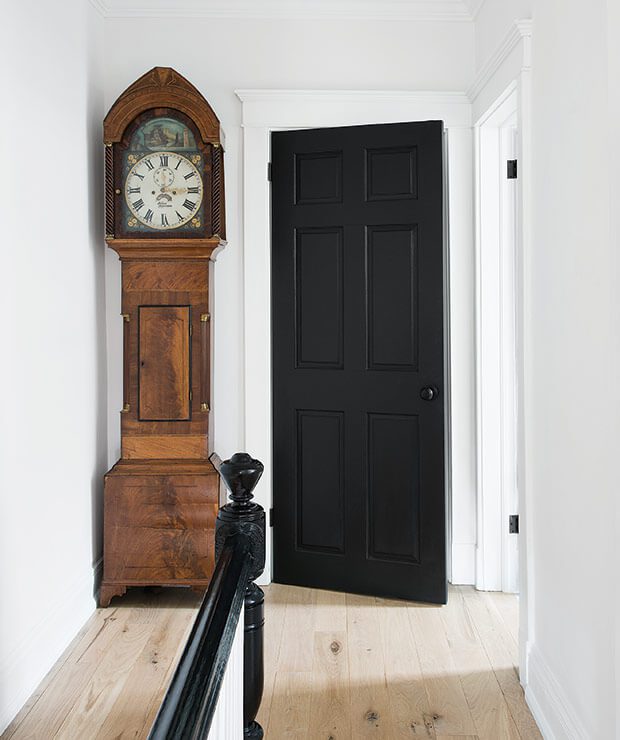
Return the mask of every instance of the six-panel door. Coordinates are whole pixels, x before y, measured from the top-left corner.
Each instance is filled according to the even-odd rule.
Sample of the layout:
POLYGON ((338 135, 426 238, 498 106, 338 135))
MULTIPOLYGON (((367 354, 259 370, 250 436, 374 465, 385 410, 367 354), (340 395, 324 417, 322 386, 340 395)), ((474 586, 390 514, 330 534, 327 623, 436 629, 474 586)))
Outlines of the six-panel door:
POLYGON ((274 577, 278 582, 437 602, 446 600, 444 454, 444 352, 442 123, 435 122, 282 132, 272 134, 272 237, 274 464, 274 577))

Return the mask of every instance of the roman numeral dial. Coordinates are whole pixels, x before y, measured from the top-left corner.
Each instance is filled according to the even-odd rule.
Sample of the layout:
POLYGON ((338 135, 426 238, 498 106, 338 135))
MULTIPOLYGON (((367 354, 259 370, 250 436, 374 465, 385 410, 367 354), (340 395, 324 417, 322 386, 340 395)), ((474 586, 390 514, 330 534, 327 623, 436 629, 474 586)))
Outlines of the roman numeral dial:
POLYGON ((195 218, 199 212, 203 196, 203 184, 200 169, 190 159, 176 152, 150 152, 133 164, 126 177, 124 187, 125 199, 132 216, 143 226, 153 230, 172 230, 182 227, 195 218))

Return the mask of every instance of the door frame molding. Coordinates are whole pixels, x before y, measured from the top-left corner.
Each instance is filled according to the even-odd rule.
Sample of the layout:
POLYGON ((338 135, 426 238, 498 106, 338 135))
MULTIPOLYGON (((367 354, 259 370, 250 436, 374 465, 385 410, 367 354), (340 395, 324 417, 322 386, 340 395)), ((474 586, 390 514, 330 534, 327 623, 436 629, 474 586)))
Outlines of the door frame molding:
MULTIPOLYGON (((504 210, 507 182, 504 161, 509 158, 503 133, 507 128, 518 124, 518 85, 513 81, 474 125, 475 170, 476 336, 477 418, 478 540, 476 578, 476 586, 479 590, 519 592, 513 576, 517 569, 516 535, 508 535, 508 515, 518 512, 518 504, 512 505, 517 489, 516 472, 517 468, 516 343, 516 272, 518 213, 512 213, 515 229, 512 237, 505 234, 506 222, 504 210)), ((517 151, 511 157, 519 159, 517 151)))
MULTIPOLYGON (((269 510, 272 504, 271 236, 270 215, 270 187, 267 176, 270 157, 270 135, 272 131, 301 128, 312 128, 443 119, 447 133, 449 176, 448 180, 449 282, 446 293, 446 307, 450 325, 449 364, 445 368, 450 384, 451 412, 446 426, 449 468, 446 475, 449 487, 447 504, 448 576, 453 583, 473 584, 475 580, 476 502, 474 315, 474 265, 472 184, 473 178, 473 145, 470 100, 464 93, 391 91, 245 90, 235 91, 242 104, 243 152, 243 244, 245 447, 265 462, 265 472, 255 491, 255 500, 269 510)), ((266 568, 260 583, 270 583, 272 570, 272 537, 268 528, 266 546, 266 568)))
MULTIPOLYGON (((530 468, 527 464, 532 455, 532 439, 525 434, 525 418, 530 415, 531 394, 529 387, 532 352, 526 330, 527 319, 531 314, 531 299, 527 288, 531 267, 531 225, 532 151, 531 132, 532 44, 533 28, 531 18, 514 21, 505 38, 487 64, 483 66, 476 82, 469 91, 476 125, 485 120, 486 112, 494 109, 504 94, 514 86, 517 94, 517 154, 519 173, 517 181, 517 248, 515 270, 516 352, 517 419, 517 475, 520 525, 519 544, 519 655, 520 681, 524 687, 528 684, 528 659, 535 637, 533 514, 530 498, 532 490, 530 468)), ((484 392, 477 377, 478 393, 484 392)), ((476 207, 479 207, 479 193, 476 191, 476 207)))

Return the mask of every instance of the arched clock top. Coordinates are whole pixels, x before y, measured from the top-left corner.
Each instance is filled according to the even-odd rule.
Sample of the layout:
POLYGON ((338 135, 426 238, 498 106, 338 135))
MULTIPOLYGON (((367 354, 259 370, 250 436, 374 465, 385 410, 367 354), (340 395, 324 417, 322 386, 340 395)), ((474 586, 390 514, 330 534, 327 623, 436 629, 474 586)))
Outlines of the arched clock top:
POLYGON ((137 80, 122 93, 113 105, 104 120, 104 140, 106 144, 120 142, 128 126, 141 114, 154 108, 165 107, 179 111, 192 119, 196 125, 200 136, 205 143, 220 144, 220 123, 211 106, 196 88, 174 69, 165 67, 155 67, 137 80))
POLYGON ((193 85, 171 68, 156 67, 141 77, 123 92, 111 108, 104 121, 106 210, 105 215, 106 242, 123 258, 154 258, 171 259, 195 256, 213 259, 217 250, 225 242, 224 169, 219 120, 206 100, 193 85))

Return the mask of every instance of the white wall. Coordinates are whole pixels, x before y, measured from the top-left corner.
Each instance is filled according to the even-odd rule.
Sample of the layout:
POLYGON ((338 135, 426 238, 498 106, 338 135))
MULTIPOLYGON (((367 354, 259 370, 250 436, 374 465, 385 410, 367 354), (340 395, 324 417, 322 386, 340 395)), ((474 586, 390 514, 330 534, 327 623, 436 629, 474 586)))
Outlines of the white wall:
POLYGON ((540 0, 535 5, 533 41, 533 142, 532 245, 526 282, 529 316, 526 331, 527 366, 526 431, 527 494, 531 515, 534 579, 530 586, 534 617, 530 649, 527 697, 547 738, 616 738, 614 672, 614 613, 617 570, 614 565, 615 503, 618 493, 616 466, 619 445, 617 389, 618 315, 617 235, 612 241, 609 221, 618 208, 618 200, 610 204, 610 186, 616 187, 617 171, 611 167, 610 152, 617 150, 617 128, 611 141, 608 99, 608 10, 605 0, 590 0, 586 6, 578 0, 540 0))
MULTIPOLYGON (((145 18, 108 18, 105 22, 105 75, 106 109, 133 80, 153 66, 173 66, 203 92, 218 115, 226 136, 227 247, 217 258, 215 274, 214 447, 223 458, 245 447, 243 351, 243 249, 241 104, 233 92, 240 88, 427 90, 464 90, 473 75, 473 24, 465 23, 317 20, 247 20, 219 18, 145 18)), ((112 254, 107 257, 107 312, 109 324, 109 464, 115 463, 121 446, 117 409, 121 409, 121 323, 119 317, 119 263, 112 254)))
POLYGON ((2 289, 0 293, 3 356, 0 365, 0 386, 3 392, 0 437, 0 729, 5 727, 94 609, 93 568, 101 553, 101 489, 106 460, 106 410, 105 319, 99 146, 102 99, 100 59, 102 48, 102 20, 81 0, 52 3, 23 0, 3 9, 2 28, 3 80, 2 127, 2 289))
POLYGON ((485 1, 476 20, 476 79, 470 90, 475 121, 512 80, 517 80, 521 104, 522 147, 520 165, 524 202, 522 313, 524 460, 520 485, 525 489, 527 554, 527 607, 522 612, 527 660, 526 695, 546 739, 589 739, 619 737, 614 701, 619 695, 613 667, 620 669, 620 627, 613 610, 617 603, 614 562, 614 523, 620 524, 620 507, 615 507, 613 461, 620 440, 617 378, 620 313, 618 309, 618 222, 617 147, 610 144, 618 129, 618 83, 620 68, 616 41, 620 22, 617 3, 594 0, 586 5, 578 0, 485 1), (514 19, 526 17, 533 8, 533 60, 530 74, 527 35, 523 46, 510 27, 514 19), (608 94, 615 104, 615 128, 611 124, 608 94))
MULTIPOLYGON (((610 117, 608 129, 612 142, 620 129, 620 45, 616 42, 620 31, 620 4, 611 0, 608 2, 607 47, 609 62, 608 91, 610 106, 610 117)), ((620 708, 620 588, 616 587, 615 592, 615 683, 615 707, 620 708)), ((612 206, 610 223, 611 229, 611 242, 615 257, 613 270, 616 280, 620 280, 620 209, 612 206)), ((611 204, 620 204, 620 179, 614 176, 611 180, 611 204)), ((610 160, 612 172, 620 172, 620 149, 616 146, 612 146, 610 160)), ((614 376, 618 379, 620 371, 620 334, 616 332, 615 346, 616 350, 616 361, 613 368, 614 376)), ((620 532, 620 497, 616 497, 615 532, 620 532)), ((620 325, 620 301, 616 299, 613 314, 616 327, 620 325)), ((616 381, 614 399, 616 409, 620 408, 620 386, 616 381)), ((617 572, 620 565, 620 549, 616 544, 615 555, 615 571, 617 572)), ((616 738, 620 733, 620 717, 617 709, 616 718, 616 738)))
POLYGON ((509 31, 515 20, 526 18, 531 18, 535 0, 486 0, 482 4, 475 20, 475 67, 477 73, 496 51, 499 44, 509 31))

